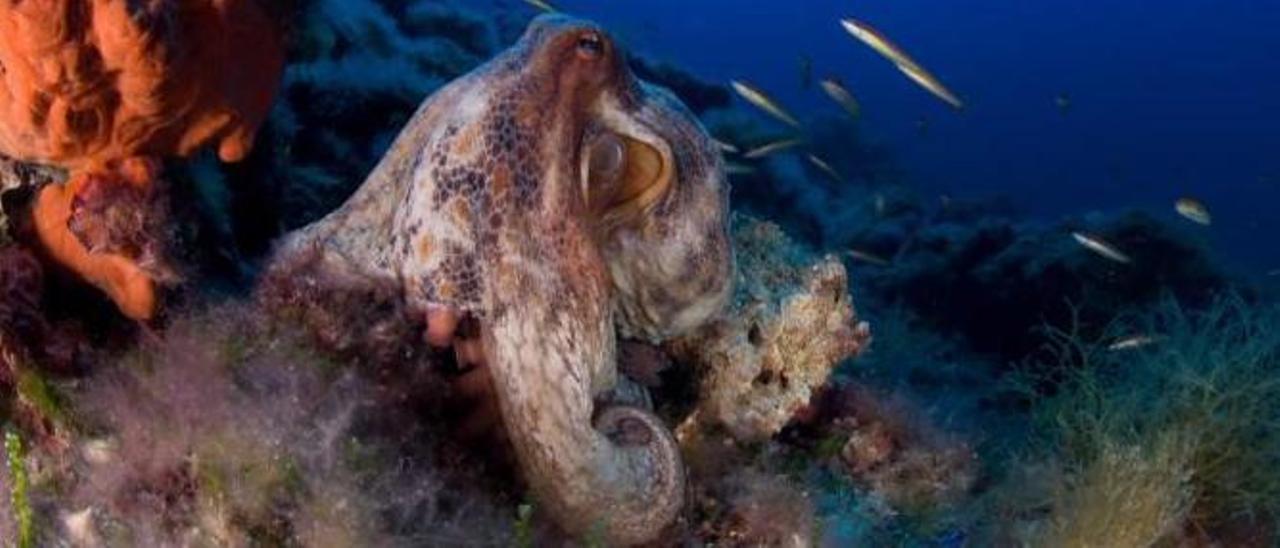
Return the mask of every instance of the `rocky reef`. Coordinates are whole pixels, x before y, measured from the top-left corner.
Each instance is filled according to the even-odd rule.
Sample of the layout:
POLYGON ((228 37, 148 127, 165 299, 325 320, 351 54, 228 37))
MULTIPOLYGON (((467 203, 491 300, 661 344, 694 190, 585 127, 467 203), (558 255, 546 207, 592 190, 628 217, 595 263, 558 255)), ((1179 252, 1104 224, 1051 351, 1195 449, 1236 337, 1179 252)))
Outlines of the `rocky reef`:
POLYGON ((1276 539, 1277 485, 1276 311, 1265 297, 1220 268, 1200 236, 1146 212, 1117 212, 1051 221, 1026 219, 1000 201, 928 196, 854 120, 818 114, 801 152, 756 159, 720 153, 709 137, 746 149, 781 136, 731 101, 730 90, 661 60, 622 51, 604 28, 566 18, 547 18, 524 35, 533 8, 446 1, 324 0, 290 3, 159 1, 142 6, 67 0, 108 22, 135 8, 112 41, 71 40, 89 31, 52 12, 0 7, 0 55, 11 112, 0 113, 0 414, 6 450, 0 473, 0 543, 35 545, 628 545, 1098 545, 1117 538, 1136 544, 1267 545, 1276 539), (59 85, 31 69, 35 30, 63 37, 50 43, 73 78, 59 85), (1130 264, 1111 263, 1075 244, 1076 230, 1099 235, 1131 256, 1130 264), (576 83, 572 94, 540 95, 554 75, 576 83), (186 42, 187 36, 249 33, 245 40, 186 42), (583 170, 585 183, 560 184, 547 173, 583 170), (573 63, 555 72, 538 60, 559 52, 573 63), (250 63, 224 63, 245 47, 265 52, 250 63), (91 87, 94 93, 39 96, 62 85, 91 87), (224 84, 240 77, 256 82, 241 96, 224 84), (103 100, 132 90, 149 102, 103 100), (805 158, 810 153, 827 160, 838 178, 805 158), (108 66, 123 76, 98 87, 108 66), (231 14, 254 24, 228 29, 231 14))
POLYGON ((733 228, 737 261, 736 292, 728 311, 721 319, 666 345, 674 359, 695 368, 701 377, 699 401, 696 411, 680 429, 722 428, 740 443, 757 442, 771 438, 803 411, 827 382, 836 366, 857 356, 870 342, 870 327, 856 318, 845 267, 832 255, 818 260, 790 241, 777 225, 739 216, 733 228))

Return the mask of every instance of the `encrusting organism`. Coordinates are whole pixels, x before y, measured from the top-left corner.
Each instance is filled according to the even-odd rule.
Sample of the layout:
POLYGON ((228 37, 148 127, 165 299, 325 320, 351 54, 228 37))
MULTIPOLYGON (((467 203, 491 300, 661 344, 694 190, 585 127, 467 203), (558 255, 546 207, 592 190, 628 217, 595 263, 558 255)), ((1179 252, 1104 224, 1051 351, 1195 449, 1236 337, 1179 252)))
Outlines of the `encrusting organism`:
POLYGON ((254 133, 269 111, 283 67, 283 45, 277 25, 256 0, 160 0, 144 3, 107 0, 43 0, 0 4, 0 154, 20 161, 55 165, 70 170, 68 183, 43 187, 34 205, 34 225, 41 244, 53 258, 108 294, 124 314, 135 319, 150 319, 156 307, 156 284, 170 277, 156 250, 163 247, 164 234, 155 226, 163 224, 163 208, 156 207, 160 158, 186 156, 211 143, 225 162, 243 159, 252 145, 254 133))

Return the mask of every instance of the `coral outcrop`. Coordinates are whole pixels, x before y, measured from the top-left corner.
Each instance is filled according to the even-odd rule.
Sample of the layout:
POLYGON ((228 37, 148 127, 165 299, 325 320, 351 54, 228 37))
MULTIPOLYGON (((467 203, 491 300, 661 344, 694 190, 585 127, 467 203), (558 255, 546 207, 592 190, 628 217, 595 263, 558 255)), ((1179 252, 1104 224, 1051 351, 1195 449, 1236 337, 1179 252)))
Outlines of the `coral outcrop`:
POLYGON ((85 207, 81 200, 88 188, 94 199, 113 202, 118 198, 142 193, 149 200, 158 169, 157 157, 187 156, 205 145, 214 145, 223 161, 243 160, 252 145, 254 134, 270 108, 283 64, 283 48, 276 22, 254 1, 165 0, 143 4, 105 0, 52 0, 8 4, 0 8, 0 153, 22 161, 57 165, 73 171, 70 184, 42 189, 34 209, 35 231, 50 255, 111 296, 128 317, 148 319, 155 309, 155 284, 166 278, 154 259, 125 241, 96 246, 70 226, 78 215, 87 224, 109 224, 123 218, 148 217, 148 213, 124 201, 85 207))
POLYGON ((777 433, 809 404, 814 395, 828 380, 834 368, 844 360, 857 356, 870 341, 870 326, 858 321, 849 292, 846 270, 836 257, 816 258, 789 240, 778 225, 739 216, 733 230, 738 264, 736 290, 730 309, 721 319, 667 345, 676 360, 696 368, 702 376, 699 403, 688 427, 722 427, 740 441, 762 441, 777 433))

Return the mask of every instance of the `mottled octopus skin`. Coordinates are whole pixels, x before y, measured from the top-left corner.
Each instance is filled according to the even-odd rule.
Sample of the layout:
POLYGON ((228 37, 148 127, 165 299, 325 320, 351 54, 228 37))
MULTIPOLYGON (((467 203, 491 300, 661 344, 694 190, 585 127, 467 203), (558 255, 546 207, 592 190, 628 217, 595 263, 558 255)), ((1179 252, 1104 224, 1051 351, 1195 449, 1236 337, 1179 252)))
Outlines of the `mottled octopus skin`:
POLYGON ((692 330, 720 312, 732 291, 733 256, 728 235, 728 190, 719 153, 701 125, 669 92, 634 78, 613 42, 592 23, 549 14, 536 20, 515 46, 429 97, 358 192, 340 210, 288 237, 278 250, 272 270, 307 262, 334 288, 397 283, 409 308, 423 313, 438 306, 477 316, 506 428, 536 503, 572 535, 601 535, 613 545, 651 542, 678 514, 684 503, 684 472, 678 449, 667 427, 648 410, 596 402, 617 383, 617 334, 658 342, 692 330), (583 144, 605 130, 651 145, 675 176, 660 192, 638 203, 611 207, 610 190, 586 183, 583 144))

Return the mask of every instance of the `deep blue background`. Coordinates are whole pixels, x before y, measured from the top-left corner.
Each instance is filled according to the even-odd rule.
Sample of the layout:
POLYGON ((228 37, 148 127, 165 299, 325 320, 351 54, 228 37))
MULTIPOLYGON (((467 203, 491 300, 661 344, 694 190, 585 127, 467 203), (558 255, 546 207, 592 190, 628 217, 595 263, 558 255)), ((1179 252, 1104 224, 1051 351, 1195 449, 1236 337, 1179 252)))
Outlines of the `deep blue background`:
POLYGON ((1265 270, 1280 268, 1280 0, 866 0, 861 2, 825 0, 560 0, 561 9, 605 23, 631 48, 669 60, 713 80, 746 79, 764 88, 803 117, 832 107, 816 88, 807 92, 800 89, 798 59, 802 53, 813 58, 815 75, 838 74, 863 102, 865 134, 889 145, 918 188, 961 196, 1006 195, 1029 213, 1050 218, 1137 206, 1173 219, 1172 202, 1181 195, 1193 195, 1207 202, 1217 219, 1205 235, 1227 263, 1265 270), (839 17, 863 18, 896 41, 969 103, 967 111, 955 113, 901 76, 892 66, 839 28, 839 17), (1056 94, 1068 92, 1074 104, 1065 116, 1053 105, 1056 94), (928 118, 928 133, 919 134, 915 121, 928 118))

